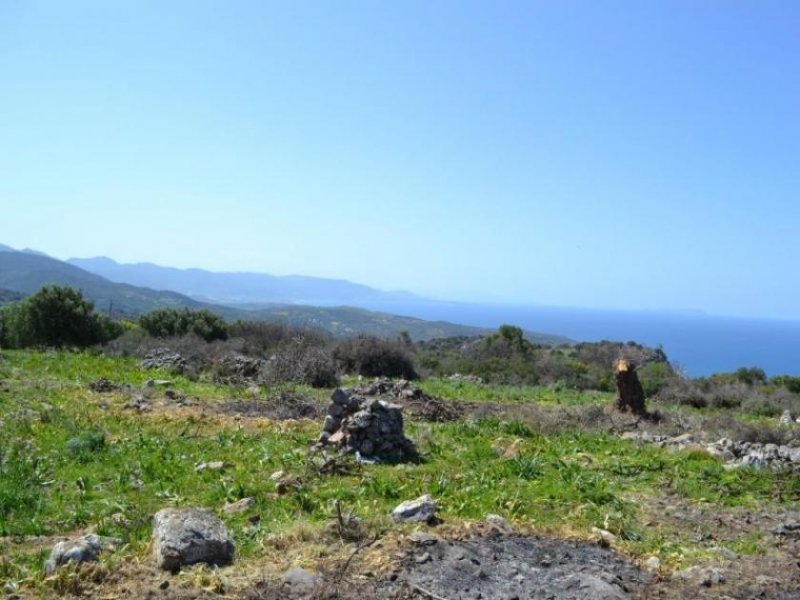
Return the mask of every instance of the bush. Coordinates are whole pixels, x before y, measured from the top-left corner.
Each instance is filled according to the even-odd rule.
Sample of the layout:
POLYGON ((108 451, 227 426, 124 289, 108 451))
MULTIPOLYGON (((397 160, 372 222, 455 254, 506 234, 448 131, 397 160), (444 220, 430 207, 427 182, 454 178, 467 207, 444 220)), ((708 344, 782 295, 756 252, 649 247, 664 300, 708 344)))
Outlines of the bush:
POLYGON ((84 347, 107 342, 122 334, 122 326, 104 316, 95 313, 93 303, 84 299, 80 291, 70 287, 49 285, 44 287, 38 292, 14 306, 4 309, 0 329, 0 337, 6 345, 16 347, 45 346, 63 347, 67 346, 84 347))
POLYGON ((324 347, 330 343, 331 336, 324 331, 294 327, 282 323, 259 321, 240 321, 230 324, 228 330, 230 338, 237 338, 243 340, 243 352, 248 355, 261 356, 266 356, 275 350, 295 340, 302 339, 305 345, 324 347))
POLYGON ((399 342, 384 340, 369 336, 361 337, 339 343, 335 349, 333 355, 343 371, 349 373, 354 373, 368 377, 383 377, 413 379, 418 378, 411 355, 405 347, 399 342))
POLYGON ((139 325, 152 336, 161 338, 172 337, 181 337, 191 333, 196 335, 207 342, 228 339, 228 327, 222 318, 209 310, 197 310, 165 308, 155 310, 139 318, 139 325))
POLYGON ((335 362, 330 352, 321 347, 309 345, 304 339, 300 338, 286 344, 269 360, 267 369, 266 382, 271 384, 288 382, 304 384, 320 388, 336 387, 339 383, 335 362))

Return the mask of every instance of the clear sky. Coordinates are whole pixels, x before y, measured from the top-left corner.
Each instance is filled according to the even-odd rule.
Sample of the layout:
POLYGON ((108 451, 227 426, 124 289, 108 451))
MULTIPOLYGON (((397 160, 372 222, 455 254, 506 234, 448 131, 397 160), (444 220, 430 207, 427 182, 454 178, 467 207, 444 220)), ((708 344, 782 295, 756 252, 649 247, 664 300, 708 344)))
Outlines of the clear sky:
POLYGON ((36 248, 60 258, 105 255, 122 262, 150 261, 171 266, 325 276, 445 298, 630 309, 700 309, 711 313, 800 319, 800 3, 793 1, 524 1, 324 2, 3 0, 0 4, 0 243, 36 248))

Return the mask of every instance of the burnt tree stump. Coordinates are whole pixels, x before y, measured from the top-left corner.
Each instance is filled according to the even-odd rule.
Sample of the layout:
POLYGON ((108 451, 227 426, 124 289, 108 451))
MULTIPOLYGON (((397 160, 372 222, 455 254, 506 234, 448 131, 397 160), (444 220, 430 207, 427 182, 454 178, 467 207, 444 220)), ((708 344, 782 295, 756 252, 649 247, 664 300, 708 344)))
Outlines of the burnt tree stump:
POLYGON ((643 416, 647 414, 645 406, 645 398, 643 389, 636 372, 635 368, 635 364, 625 359, 619 359, 614 363, 615 378, 618 391, 618 395, 615 401, 615 408, 622 412, 632 412, 633 414, 643 416))

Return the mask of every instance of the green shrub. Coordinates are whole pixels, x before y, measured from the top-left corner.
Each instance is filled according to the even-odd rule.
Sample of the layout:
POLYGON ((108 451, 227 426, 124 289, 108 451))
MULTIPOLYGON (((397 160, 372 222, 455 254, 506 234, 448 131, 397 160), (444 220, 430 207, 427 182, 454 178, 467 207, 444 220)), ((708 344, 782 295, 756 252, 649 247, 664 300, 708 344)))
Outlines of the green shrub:
POLYGON ((418 377, 412 358, 408 350, 399 342, 384 340, 369 336, 362 336, 357 338, 343 341, 337 345, 333 355, 343 371, 347 373, 354 373, 368 377, 382 377, 414 379, 418 377))
POLYGON ((206 309, 199 310, 166 308, 155 310, 139 318, 139 325, 152 336, 161 338, 172 337, 180 337, 191 333, 198 336, 207 342, 228 339, 228 326, 221 317, 206 309))
POLYGON ((655 395, 667 386, 672 379, 676 377, 674 371, 668 363, 657 362, 653 362, 644 365, 637 370, 637 373, 641 382, 646 397, 650 397, 655 395))
POLYGON ((122 334, 122 326, 104 316, 95 313, 93 303, 84 299, 80 291, 70 287, 49 285, 43 287, 40 291, 11 307, 4 308, 0 335, 7 346, 16 347, 46 346, 63 347, 68 346, 85 347, 106 342, 122 334))

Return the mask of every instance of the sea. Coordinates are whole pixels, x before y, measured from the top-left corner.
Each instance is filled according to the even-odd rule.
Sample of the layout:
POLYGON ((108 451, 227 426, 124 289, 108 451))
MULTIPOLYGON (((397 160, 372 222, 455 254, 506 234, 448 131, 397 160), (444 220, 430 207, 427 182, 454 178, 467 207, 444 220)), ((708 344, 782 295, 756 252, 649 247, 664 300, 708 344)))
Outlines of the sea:
POLYGON ((730 372, 742 367, 759 367, 770 376, 783 375, 800 376, 800 321, 734 318, 685 313, 616 311, 568 308, 432 302, 428 303, 413 303, 405 307, 395 307, 395 312, 432 320, 444 320, 461 324, 493 328, 505 323, 515 325, 530 331, 562 335, 577 341, 634 341, 644 345, 662 347, 671 363, 687 376, 698 377, 720 372, 730 372))

